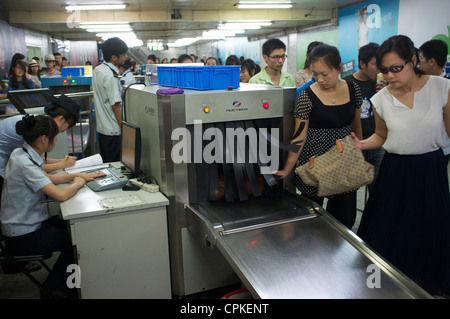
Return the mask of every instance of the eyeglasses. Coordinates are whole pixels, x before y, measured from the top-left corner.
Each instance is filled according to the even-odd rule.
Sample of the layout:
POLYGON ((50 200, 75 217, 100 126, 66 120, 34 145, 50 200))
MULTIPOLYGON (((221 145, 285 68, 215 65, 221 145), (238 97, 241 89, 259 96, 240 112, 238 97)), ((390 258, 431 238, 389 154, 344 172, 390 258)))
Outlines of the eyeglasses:
POLYGON ((283 60, 287 58, 287 55, 280 55, 272 56, 268 55, 268 57, 273 58, 273 59, 278 61, 278 60, 282 59, 283 60))
POLYGON ((407 64, 408 63, 404 63, 404 64, 396 66, 388 67, 379 67, 379 71, 383 74, 387 74, 389 72, 394 73, 398 73, 402 71, 407 64))

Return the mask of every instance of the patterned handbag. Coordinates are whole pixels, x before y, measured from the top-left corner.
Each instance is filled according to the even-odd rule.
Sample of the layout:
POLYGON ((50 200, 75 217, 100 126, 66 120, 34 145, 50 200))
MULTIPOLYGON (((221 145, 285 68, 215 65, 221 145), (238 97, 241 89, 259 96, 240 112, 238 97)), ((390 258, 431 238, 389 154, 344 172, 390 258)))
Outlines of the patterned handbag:
POLYGON ((374 166, 365 161, 362 152, 356 145, 350 135, 341 140, 337 140, 335 145, 327 152, 320 156, 311 157, 309 161, 296 169, 295 171, 306 184, 317 187, 318 191, 317 196, 322 197, 343 193, 371 183, 374 177, 374 166))

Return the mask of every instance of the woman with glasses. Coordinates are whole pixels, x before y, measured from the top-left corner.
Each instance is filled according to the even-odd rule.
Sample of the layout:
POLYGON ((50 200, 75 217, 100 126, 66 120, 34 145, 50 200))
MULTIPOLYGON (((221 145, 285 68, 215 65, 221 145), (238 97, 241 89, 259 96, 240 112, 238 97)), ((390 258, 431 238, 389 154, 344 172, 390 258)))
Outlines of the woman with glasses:
POLYGON ((3 89, 0 93, 0 99, 6 99, 8 91, 19 90, 34 89, 36 88, 32 80, 27 77, 27 63, 19 58, 24 55, 15 54, 16 58, 12 59, 10 70, 10 74, 7 79, 9 84, 7 90, 3 89))
MULTIPOLYGON (((341 58, 338 49, 329 45, 323 44, 316 47, 311 53, 309 58, 311 65, 311 69, 315 82, 300 93, 296 101, 296 106, 294 111, 295 121, 295 132, 291 145, 295 150, 289 152, 284 169, 275 173, 283 178, 290 174, 298 161, 300 165, 307 163, 312 156, 319 156, 327 152, 336 144, 336 140, 348 136, 352 131, 361 137, 362 131, 360 117, 360 108, 362 101, 361 93, 358 85, 352 82, 348 82, 339 78, 342 68, 341 58)), ((351 230, 356 218, 356 189, 348 192, 331 196, 328 196, 327 211, 351 230)), ((316 187, 305 184, 296 174, 296 186, 302 195, 313 200, 322 205, 325 197, 318 197, 316 187)))
POLYGON ((445 142, 445 135, 450 133, 450 81, 440 77, 427 75, 418 68, 418 55, 413 43, 407 36, 399 35, 388 39, 381 45, 377 55, 377 64, 389 85, 370 98, 375 108, 376 132, 370 137, 361 141, 354 137, 357 146, 363 150, 376 148, 382 146, 386 152, 363 215, 358 233, 370 246, 431 294, 450 297, 450 206, 449 185, 442 147, 445 142))
POLYGON ((277 39, 269 39, 263 44, 262 49, 262 55, 265 62, 268 65, 258 73, 251 78, 248 83, 252 83, 290 87, 296 87, 294 76, 282 70, 284 63, 287 57, 286 52, 286 46, 281 40, 277 39))

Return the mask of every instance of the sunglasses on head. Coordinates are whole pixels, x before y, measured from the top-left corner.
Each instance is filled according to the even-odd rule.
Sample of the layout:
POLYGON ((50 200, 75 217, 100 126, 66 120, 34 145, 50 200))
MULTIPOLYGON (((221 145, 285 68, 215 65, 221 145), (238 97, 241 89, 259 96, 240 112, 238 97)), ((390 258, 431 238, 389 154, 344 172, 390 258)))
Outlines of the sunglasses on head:
POLYGON ((389 72, 394 73, 398 73, 402 71, 407 64, 408 63, 403 63, 405 64, 389 67, 379 67, 379 71, 383 74, 387 74, 389 72))

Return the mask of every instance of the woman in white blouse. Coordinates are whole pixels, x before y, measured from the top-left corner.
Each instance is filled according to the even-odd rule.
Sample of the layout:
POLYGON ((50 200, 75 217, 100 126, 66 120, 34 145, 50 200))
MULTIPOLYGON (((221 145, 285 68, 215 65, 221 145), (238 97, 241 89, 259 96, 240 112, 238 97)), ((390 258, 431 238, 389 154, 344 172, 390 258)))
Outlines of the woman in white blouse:
POLYGON ((377 57, 378 68, 384 75, 389 85, 373 96, 371 100, 375 108, 376 131, 370 138, 360 141, 354 136, 355 143, 363 150, 376 148, 382 146, 386 152, 360 224, 358 235, 386 259, 430 293, 435 295, 450 296, 450 200, 448 176, 442 147, 445 143, 445 133, 450 134, 450 81, 440 77, 425 75, 418 67, 418 55, 411 40, 407 36, 399 35, 387 39, 380 47, 377 57))

